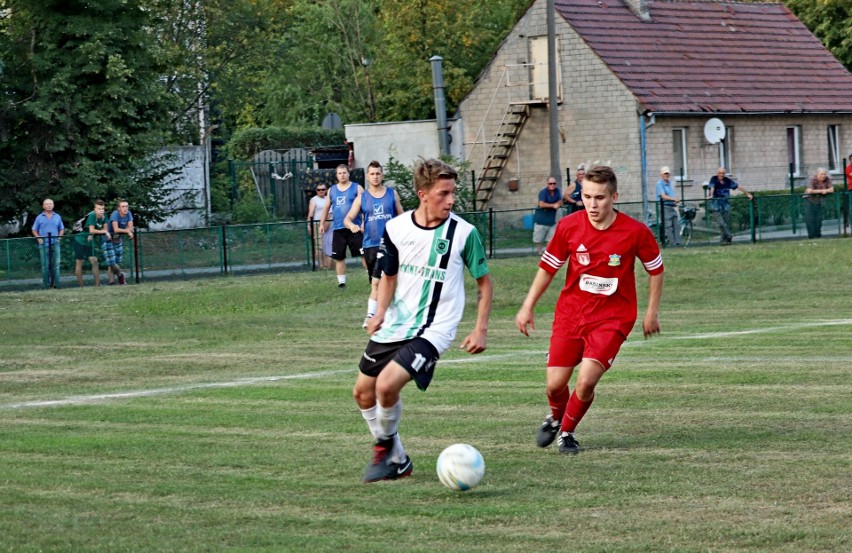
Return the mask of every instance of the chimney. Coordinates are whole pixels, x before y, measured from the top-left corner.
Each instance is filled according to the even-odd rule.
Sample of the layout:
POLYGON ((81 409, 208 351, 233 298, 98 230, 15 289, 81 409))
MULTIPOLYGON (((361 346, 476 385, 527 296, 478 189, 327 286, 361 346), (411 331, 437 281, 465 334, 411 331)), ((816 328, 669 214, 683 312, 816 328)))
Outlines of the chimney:
POLYGON ((649 0, 623 0, 626 6, 639 18, 644 21, 650 21, 649 4, 649 0))

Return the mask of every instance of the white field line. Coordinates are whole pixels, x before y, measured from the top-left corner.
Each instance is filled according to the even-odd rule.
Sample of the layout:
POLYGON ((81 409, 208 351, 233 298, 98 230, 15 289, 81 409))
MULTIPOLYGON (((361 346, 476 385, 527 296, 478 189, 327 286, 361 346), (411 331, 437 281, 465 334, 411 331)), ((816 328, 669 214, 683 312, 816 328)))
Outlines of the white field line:
POLYGON ((737 331, 720 332, 672 337, 671 339, 681 340, 688 339, 701 339, 731 337, 743 335, 782 332, 814 327, 848 325, 852 325, 852 319, 842 319, 840 320, 818 321, 810 322, 794 323, 786 325, 737 331))
MULTIPOLYGON (((80 396, 51 400, 38 400, 14 403, 0 404, 0 410, 8 410, 37 407, 49 407, 87 404, 105 401, 173 394, 202 389, 227 388, 253 385, 261 383, 289 380, 320 378, 332 375, 354 372, 354 367, 349 369, 339 369, 290 375, 244 378, 231 381, 193 384, 162 388, 80 396)), ((737 331, 711 333, 671 337, 666 339, 682 340, 687 339, 702 339, 762 333, 780 332, 812 327, 846 325, 852 325, 852 319, 840 319, 842 320, 806 322, 780 326, 737 331)), ((458 359, 442 360, 441 365, 480 362, 512 357, 545 354, 547 351, 529 350, 518 350, 510 353, 467 357, 458 359)), ((630 341, 624 345, 640 345, 644 341, 630 341)))

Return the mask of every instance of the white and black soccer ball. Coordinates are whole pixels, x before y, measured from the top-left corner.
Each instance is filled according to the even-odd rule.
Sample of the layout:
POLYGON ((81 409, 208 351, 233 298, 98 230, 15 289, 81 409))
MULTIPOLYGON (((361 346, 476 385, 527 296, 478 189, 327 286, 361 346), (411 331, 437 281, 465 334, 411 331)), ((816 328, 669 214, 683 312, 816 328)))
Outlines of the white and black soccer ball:
POLYGON ((448 447, 439 455, 436 468, 438 477, 442 484, 453 490, 460 491, 467 491, 479 485, 485 473, 485 462, 480 452, 474 446, 459 443, 448 447))

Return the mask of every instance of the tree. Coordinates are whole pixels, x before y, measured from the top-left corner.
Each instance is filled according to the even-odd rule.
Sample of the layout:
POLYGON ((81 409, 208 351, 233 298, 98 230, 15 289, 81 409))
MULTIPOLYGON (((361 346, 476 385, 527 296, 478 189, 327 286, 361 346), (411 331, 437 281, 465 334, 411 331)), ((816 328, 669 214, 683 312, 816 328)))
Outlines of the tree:
POLYGON ((151 156, 164 145, 170 130, 169 114, 174 112, 174 103, 163 84, 162 52, 152 31, 152 15, 142 0, 0 0, 0 50, 3 54, 4 77, 0 82, 0 217, 0 222, 22 221, 29 215, 39 212, 43 198, 52 197, 69 220, 90 210, 93 199, 128 198, 136 211, 153 221, 161 219, 162 183, 169 171, 151 156))
POLYGON ((443 57, 449 110, 454 109, 518 18, 529 5, 530 0, 472 0, 461 5, 455 0, 295 0, 290 13, 292 25, 281 44, 281 62, 270 70, 269 86, 265 90, 267 116, 276 124, 317 124, 326 112, 336 112, 348 123, 425 118, 435 116, 429 58, 436 54, 443 57))
POLYGON ((808 28, 822 43, 848 70, 852 71, 852 2, 848 0, 785 0, 785 3, 808 28))

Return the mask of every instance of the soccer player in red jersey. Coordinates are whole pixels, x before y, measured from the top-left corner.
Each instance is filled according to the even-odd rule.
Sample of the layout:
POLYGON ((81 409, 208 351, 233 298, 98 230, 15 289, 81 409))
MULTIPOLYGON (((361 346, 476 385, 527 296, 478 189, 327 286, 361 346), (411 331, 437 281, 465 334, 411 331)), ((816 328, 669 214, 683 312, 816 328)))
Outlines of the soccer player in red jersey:
POLYGON ((643 323, 644 334, 646 338, 660 331, 658 312, 663 286, 663 263, 659 248, 650 229, 644 224, 614 209, 618 196, 616 176, 611 168, 599 165, 586 173, 582 185, 583 211, 574 213, 560 220, 553 238, 545 250, 530 289, 515 319, 518 330, 526 336, 534 327, 534 307, 560 268, 567 263, 566 281, 556 304, 546 371, 546 388, 550 412, 538 432, 536 445, 547 448, 559 434, 559 451, 565 453, 578 453, 580 448, 573 432, 594 399, 596 385, 609 368, 636 321, 637 305, 634 270, 635 258, 640 259, 649 275, 649 300, 643 323), (574 392, 570 392, 568 385, 571 374, 579 366, 574 392))

